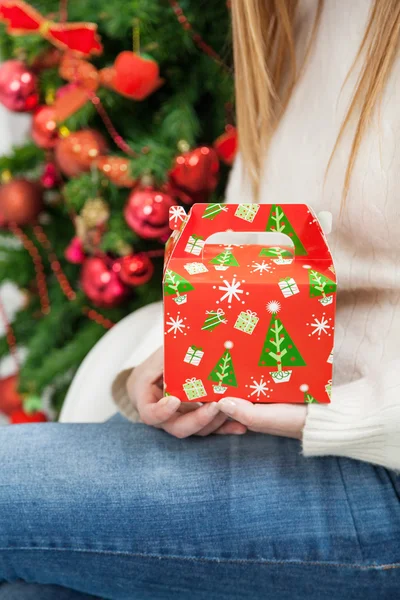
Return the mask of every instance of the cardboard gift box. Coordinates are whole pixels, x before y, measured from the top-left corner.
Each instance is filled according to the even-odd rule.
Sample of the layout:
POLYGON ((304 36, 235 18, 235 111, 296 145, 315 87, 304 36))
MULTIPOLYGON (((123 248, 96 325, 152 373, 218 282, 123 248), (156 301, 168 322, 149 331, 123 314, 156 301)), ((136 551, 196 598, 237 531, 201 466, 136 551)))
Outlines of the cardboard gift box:
POLYGON ((336 284, 335 271, 326 238, 313 211, 305 204, 241 205, 194 204, 186 217, 171 212, 171 227, 174 231, 167 243, 163 279, 165 322, 165 366, 164 377, 165 393, 179 397, 183 401, 212 402, 226 395, 241 397, 253 402, 276 403, 328 403, 331 396, 336 284), (237 232, 263 234, 262 241, 238 244, 230 243, 219 244, 209 238, 220 232, 232 237, 237 232))

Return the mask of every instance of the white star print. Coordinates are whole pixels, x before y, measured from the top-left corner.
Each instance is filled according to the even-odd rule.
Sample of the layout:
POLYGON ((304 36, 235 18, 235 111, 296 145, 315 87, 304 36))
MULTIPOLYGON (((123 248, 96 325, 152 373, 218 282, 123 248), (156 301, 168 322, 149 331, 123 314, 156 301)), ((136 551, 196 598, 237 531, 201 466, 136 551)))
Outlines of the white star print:
POLYGON ((227 280, 223 280, 224 286, 219 286, 219 290, 227 292, 220 298, 220 301, 227 299, 228 303, 232 302, 233 298, 240 300, 239 294, 243 294, 243 290, 240 289, 241 283, 237 281, 235 275, 230 284, 227 280))
POLYGON ((186 212, 182 206, 172 206, 170 209, 170 221, 176 222, 184 220, 186 216, 186 212))
POLYGON ((263 380, 262 376, 260 382, 253 381, 253 385, 248 386, 254 390, 250 395, 250 397, 256 394, 258 399, 261 395, 266 395, 266 391, 269 389, 266 384, 267 383, 263 380))
POLYGON ((183 334, 183 331, 186 327, 185 323, 184 325, 184 320, 180 317, 180 313, 179 312, 175 320, 173 317, 170 317, 170 320, 165 323, 171 327, 167 330, 167 333, 173 332, 175 337, 178 332, 183 334))
POLYGON ((322 333, 327 334, 328 334, 328 330, 332 327, 329 324, 327 319, 323 316, 320 320, 316 318, 315 318, 313 323, 310 324, 313 329, 312 334, 312 335, 317 334, 318 334, 318 339, 320 339, 322 333))
POLYGON ((254 261, 252 265, 253 269, 251 272, 253 273, 255 272, 259 272, 261 276, 263 272, 267 272, 271 271, 271 265, 265 261, 263 261, 260 263, 254 261))
POLYGON ((273 301, 269 301, 266 306, 267 311, 271 313, 271 314, 275 314, 279 312, 281 308, 281 304, 277 301, 271 300, 273 301))

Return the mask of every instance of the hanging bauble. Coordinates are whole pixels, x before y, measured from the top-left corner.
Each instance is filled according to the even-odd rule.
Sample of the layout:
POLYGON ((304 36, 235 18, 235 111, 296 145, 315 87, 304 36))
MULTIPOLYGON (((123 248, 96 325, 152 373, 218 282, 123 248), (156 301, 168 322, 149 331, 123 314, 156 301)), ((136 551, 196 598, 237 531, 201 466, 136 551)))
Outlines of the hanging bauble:
POLYGON ((111 308, 117 306, 123 302, 129 293, 129 289, 119 278, 113 269, 113 263, 101 257, 89 257, 83 264, 81 274, 81 286, 84 292, 94 305, 105 308, 111 308))
POLYGON ((85 203, 80 213, 80 215, 86 228, 91 229, 99 226, 104 224, 108 220, 110 215, 110 211, 109 206, 106 201, 101 198, 96 198, 94 199, 88 199, 85 203))
POLYGON ((137 254, 125 256, 115 262, 112 269, 117 273, 120 279, 126 284, 132 286, 139 286, 149 281, 154 273, 154 266, 147 254, 143 253, 139 253, 137 254))
POLYGON ((135 100, 142 100, 146 98, 163 84, 163 80, 159 77, 159 66, 154 60, 144 55, 140 55, 130 51, 123 51, 117 57, 114 64, 114 71, 113 86, 119 93, 135 100))
POLYGON ((121 187, 127 187, 131 188, 135 185, 135 181, 130 174, 129 169, 129 159, 116 156, 101 156, 95 161, 95 165, 102 173, 109 180, 115 185, 121 187))
POLYGON ((86 257, 83 246, 82 240, 78 237, 74 237, 66 249, 64 253, 65 258, 72 264, 82 264, 86 257))
POLYGON ((169 210, 171 206, 176 205, 175 200, 168 194, 158 191, 151 187, 144 188, 132 191, 125 206, 124 213, 125 219, 130 228, 141 237, 145 239, 157 239, 162 237, 170 231, 169 224, 169 210))
POLYGON ((0 413, 5 413, 3 414, 10 415, 14 411, 22 407, 22 398, 17 390, 18 386, 18 378, 15 374, 10 376, 2 379, 0 379, 0 413))
POLYGON ((220 159, 228 165, 232 165, 236 155, 238 146, 237 131, 235 127, 231 125, 228 125, 225 130, 225 133, 218 137, 214 143, 214 147, 220 159))
POLYGON ((48 421, 46 414, 41 411, 32 412, 28 412, 23 409, 19 409, 14 411, 10 415, 10 424, 19 424, 36 423, 40 423, 48 421))
POLYGON ((59 140, 56 145, 55 150, 55 155, 57 163, 62 172, 68 177, 74 177, 79 175, 84 172, 89 171, 94 160, 101 155, 106 153, 107 145, 103 136, 97 131, 91 129, 87 129, 71 133, 66 137, 59 140))
POLYGON ((7 60, 0 67, 0 102, 7 108, 12 111, 19 112, 28 112, 33 110, 37 107, 39 100, 39 96, 37 86, 37 78, 28 68, 24 62, 17 60, 7 60))
POLYGON ((40 181, 43 187, 47 189, 52 189, 56 188, 61 184, 62 180, 58 170, 55 164, 49 161, 45 166, 43 172, 41 176, 40 181))
POLYGON ((174 165, 170 173, 171 183, 181 189, 188 194, 210 194, 216 187, 218 182, 219 162, 217 154, 212 148, 206 147, 201 147, 191 151, 187 152, 177 157, 174 165))
POLYGON ((50 106, 45 105, 38 107, 34 114, 32 121, 31 136, 35 144, 39 147, 45 149, 51 149, 57 144, 58 138, 58 130, 57 123, 55 119, 54 109, 50 106))
POLYGON ((20 179, 13 179, 7 183, 0 186, 0 226, 5 226, 10 223, 15 223, 20 226, 24 226, 33 223, 43 208, 42 190, 39 184, 22 178, 20 179))

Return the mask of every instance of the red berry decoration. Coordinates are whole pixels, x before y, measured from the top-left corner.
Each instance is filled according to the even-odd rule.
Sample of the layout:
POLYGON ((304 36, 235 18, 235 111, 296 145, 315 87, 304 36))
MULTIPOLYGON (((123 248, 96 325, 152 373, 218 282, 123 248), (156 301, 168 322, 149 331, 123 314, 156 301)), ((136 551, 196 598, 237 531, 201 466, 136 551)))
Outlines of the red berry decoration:
POLYGON ((142 100, 147 97, 162 85, 163 81, 159 76, 159 66, 153 59, 128 51, 124 51, 117 56, 114 65, 114 70, 113 87, 121 94, 135 100, 142 100))
POLYGON ((42 188, 35 182, 29 181, 25 179, 13 179, 0 187, 0 226, 5 226, 12 222, 20 226, 31 224, 35 221, 43 207, 42 188))
POLYGON ((0 412, 9 415, 14 411, 22 407, 22 398, 19 394, 17 390, 18 386, 18 379, 16 375, 12 375, 0 380, 0 412))
POLYGON ((40 411, 30 413, 21 408, 12 412, 10 416, 10 424, 17 424, 38 423, 47 422, 47 418, 46 414, 40 411))
POLYGON ((72 133, 66 137, 59 140, 56 145, 55 150, 56 161, 61 171, 68 177, 74 177, 90 170, 92 163, 101 155, 106 153, 107 147, 106 141, 100 133, 94 130, 87 129, 72 133))
POLYGON ((37 86, 37 78, 28 68, 23 61, 16 60, 9 60, 0 65, 0 101, 7 109, 17 112, 28 112, 33 110, 37 107, 39 100, 39 96, 37 86))
POLYGON ((129 293, 129 288, 122 282, 114 271, 112 263, 110 265, 103 257, 90 257, 83 263, 81 274, 81 285, 84 292, 87 296, 96 306, 106 308, 112 308, 117 306, 125 300, 129 293))
POLYGON ((232 165, 237 152, 238 141, 237 138, 237 132, 236 128, 230 125, 226 127, 226 132, 219 137, 214 143, 214 147, 220 159, 228 165, 232 165))
MULTIPOLYGON (((201 200, 205 201, 210 193, 216 188, 218 182, 219 164, 219 159, 214 149, 207 147, 201 147, 177 157, 173 168, 170 173, 171 183, 190 195, 203 194, 201 200)), ((200 201, 200 198, 195 199, 200 201)))
POLYGON ((143 189, 133 190, 129 197, 124 210, 125 219, 130 228, 141 237, 145 239, 158 239, 170 234, 169 221, 169 211, 170 207, 177 204, 169 194, 158 191, 151 187, 148 187, 143 189))
POLYGON ((62 180, 58 170, 55 164, 50 162, 45 165, 44 170, 41 176, 40 181, 43 187, 47 189, 52 189, 57 187, 61 184, 62 180))
POLYGON ((40 106, 35 112, 33 116, 31 134, 33 140, 38 147, 45 149, 51 149, 57 144, 58 138, 58 129, 54 109, 50 106, 40 106))
POLYGON ((153 264, 146 253, 137 253, 139 254, 125 256, 114 263, 113 269, 124 283, 131 286, 139 286, 149 281, 154 273, 154 268, 153 264))
POLYGON ((82 240, 78 237, 74 237, 66 249, 64 255, 69 262, 73 264, 82 264, 86 257, 83 246, 82 240))

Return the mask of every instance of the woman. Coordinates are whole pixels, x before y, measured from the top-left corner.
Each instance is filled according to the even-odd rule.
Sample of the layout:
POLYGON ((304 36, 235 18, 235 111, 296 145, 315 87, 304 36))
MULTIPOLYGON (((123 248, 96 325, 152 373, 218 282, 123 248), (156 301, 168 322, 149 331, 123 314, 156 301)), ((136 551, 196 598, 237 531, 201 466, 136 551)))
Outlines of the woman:
POLYGON ((310 598, 395 598, 400 584, 400 465, 400 398, 398 333, 400 329, 400 263, 398 178, 400 158, 399 61, 400 5, 397 0, 331 0, 323 5, 312 0, 234 0, 232 4, 237 90, 237 107, 241 157, 235 166, 228 193, 228 201, 242 201, 254 193, 262 202, 304 202, 333 214, 334 230, 329 239, 339 278, 338 308, 335 344, 335 374, 331 406, 254 405, 233 397, 183 414, 178 398, 161 398, 162 351, 150 352, 162 343, 152 306, 145 349, 137 349, 128 366, 114 384, 115 397, 127 417, 139 415, 142 423, 132 424, 121 416, 101 425, 52 425, 8 428, 2 434, 0 444, 0 581, 51 584, 61 587, 0 586, 0 598, 84 598, 78 592, 111 599, 310 598))

